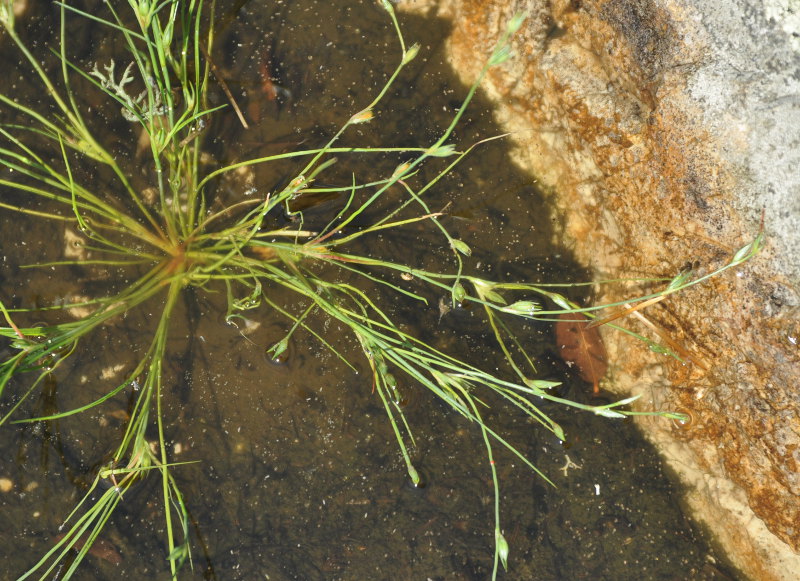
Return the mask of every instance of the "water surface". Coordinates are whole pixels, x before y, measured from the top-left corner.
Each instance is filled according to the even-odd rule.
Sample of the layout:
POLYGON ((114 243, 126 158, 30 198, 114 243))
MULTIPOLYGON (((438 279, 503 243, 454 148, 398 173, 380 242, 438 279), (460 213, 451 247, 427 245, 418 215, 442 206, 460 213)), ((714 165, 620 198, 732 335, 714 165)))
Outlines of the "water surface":
MULTIPOLYGON (((490 576, 493 556, 493 492, 481 432, 411 381, 400 382, 415 443, 412 455, 426 486, 412 487, 366 364, 352 338, 335 323, 318 317, 311 325, 350 357, 358 373, 347 367, 307 333, 296 333, 285 361, 273 362, 264 353, 288 329, 285 321, 265 307, 249 311, 233 325, 224 320, 224 295, 189 289, 175 315, 166 375, 167 438, 177 461, 200 461, 173 470, 192 515, 193 568, 181 571, 186 579, 354 580, 381 579, 484 580, 490 576)), ((569 442, 561 442, 515 411, 487 397, 486 419, 556 483, 552 487, 503 450, 496 450, 502 501, 502 528, 511 546, 508 579, 725 579, 705 536, 680 508, 679 494, 657 456, 629 422, 605 420, 548 404, 543 407, 564 426, 569 442)), ((390 22, 377 2, 305 2, 245 3, 225 16, 213 57, 252 126, 245 131, 230 112, 212 124, 205 142, 214 164, 322 144, 345 119, 370 102, 400 56, 390 22)), ((127 392, 86 414, 30 426, 6 425, 0 428, 0 476, 13 483, 12 491, 0 493, 0 521, 8 567, 3 579, 14 579, 45 553, 96 471, 115 451, 132 394, 127 392)), ((552 246, 558 226, 532 178, 513 168, 502 140, 483 145, 428 195, 431 208, 448 210, 443 223, 475 250, 467 269, 490 278, 532 281, 572 281, 586 278, 566 249, 552 246)), ((348 134, 343 144, 417 146, 434 142, 467 92, 442 61, 447 22, 408 17, 402 23, 409 42, 421 42, 422 52, 378 111, 377 120, 348 134)), ((52 304, 70 295, 110 292, 131 275, 76 267, 62 271, 18 269, 21 264, 63 257, 64 226, 5 213, 0 244, 4 258, 0 299, 18 308, 52 304)), ((48 381, 46 390, 23 411, 28 414, 67 409, 100 396, 133 367, 147 345, 152 316, 160 306, 154 303, 99 331, 48 381)), ((76 579, 168 578, 159 480, 149 477, 128 494, 104 533, 105 552, 89 557, 76 579)), ((441 311, 442 293, 414 287, 428 298, 428 305, 392 296, 378 288, 366 289, 404 328, 437 346, 510 377, 477 308, 441 311)), ((433 228, 415 228, 372 238, 358 250, 431 269, 453 269, 448 248, 433 228)), ((537 361, 540 378, 564 381, 560 395, 588 402, 591 390, 557 357, 548 323, 513 323, 537 361)), ((219 204, 274 190, 297 169, 292 164, 256 170, 220 184, 219 204)), ((500 133, 485 102, 477 99, 455 136, 461 146, 500 133)), ((351 173, 391 172, 398 158, 345 158, 323 178, 333 184, 349 183, 351 173)), ((115 53, 100 27, 77 25, 87 39, 71 44, 83 64, 115 53)), ((133 167, 130 126, 113 121, 111 137, 133 167)), ((307 220, 325 222, 338 208, 336 199, 312 205, 307 220)), ((26 78, 3 90, 33 101, 41 95, 26 78)), ((48 32, 54 15, 46 11, 34 25, 48 32)), ((3 41, 3 61, 15 63, 16 53, 3 41)), ((273 288, 270 296, 279 302, 296 300, 273 288)), ((211 98, 225 103, 225 93, 215 84, 211 98)), ((0 189, 3 201, 20 196, 0 189)))

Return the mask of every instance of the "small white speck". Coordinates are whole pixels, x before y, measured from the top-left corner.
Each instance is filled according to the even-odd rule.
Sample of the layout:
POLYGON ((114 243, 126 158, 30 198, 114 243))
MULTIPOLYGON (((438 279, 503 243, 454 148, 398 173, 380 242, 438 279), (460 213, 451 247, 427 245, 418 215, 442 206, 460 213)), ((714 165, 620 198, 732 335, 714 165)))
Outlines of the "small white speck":
POLYGON ((595 489, 595 495, 598 496, 600 495, 600 485, 598 484, 596 484, 594 485, 595 489))

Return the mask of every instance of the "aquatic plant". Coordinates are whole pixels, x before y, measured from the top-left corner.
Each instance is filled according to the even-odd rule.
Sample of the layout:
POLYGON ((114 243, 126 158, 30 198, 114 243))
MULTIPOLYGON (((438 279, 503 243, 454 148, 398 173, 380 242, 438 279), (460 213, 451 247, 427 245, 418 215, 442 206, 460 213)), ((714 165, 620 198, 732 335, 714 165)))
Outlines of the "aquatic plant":
MULTIPOLYGON (((419 45, 407 46, 390 1, 381 2, 395 28, 400 47, 400 63, 372 100, 352 116, 320 147, 266 156, 208 169, 204 157, 204 131, 219 108, 207 103, 212 65, 206 56, 214 44, 213 15, 203 14, 203 1, 130 1, 131 14, 121 15, 111 2, 102 17, 60 2, 61 28, 57 59, 61 77, 55 80, 18 35, 13 0, 0 0, 0 25, 22 53, 49 102, 37 108, 0 93, 0 103, 7 113, 0 130, 6 144, 0 150, 4 210, 75 227, 82 236, 75 259, 25 265, 40 268, 96 267, 117 276, 117 289, 74 302, 19 309, 0 301, 5 324, 0 330, 12 352, 0 365, 0 395, 6 402, 0 424, 45 422, 84 413, 129 389, 136 395, 129 419, 111 460, 98 470, 86 494, 64 521, 65 533, 22 578, 47 577, 57 570, 68 579, 89 551, 125 494, 151 472, 159 474, 168 560, 173 578, 190 558, 189 514, 172 472, 180 469, 167 444, 165 429, 171 420, 162 408, 164 366, 176 303, 189 287, 227 297, 227 321, 265 304, 288 319, 290 329, 269 351, 270 358, 280 358, 298 328, 313 334, 326 349, 350 364, 342 350, 308 324, 312 318, 327 318, 350 330, 373 374, 369 385, 383 405, 412 482, 420 482, 409 448, 414 442, 402 404, 402 383, 414 381, 473 423, 482 434, 494 486, 495 548, 493 575, 507 562, 509 548, 501 528, 499 484, 493 457, 494 446, 504 447, 548 482, 547 477, 482 418, 482 394, 492 392, 563 440, 563 429, 540 410, 536 402, 548 400, 614 419, 635 413, 626 409, 632 398, 604 405, 588 405, 563 399, 550 390, 557 384, 538 378, 533 360, 505 322, 504 317, 550 320, 568 313, 593 313, 566 298, 557 286, 492 281, 464 273, 471 247, 449 233, 424 196, 479 144, 458 148, 450 140, 484 75, 510 57, 509 37, 523 24, 522 14, 513 19, 444 132, 433 143, 411 148, 339 146, 340 137, 352 127, 370 122, 403 68, 417 56, 419 45), (20 408, 93 332, 144 306, 158 313, 150 344, 133 369, 98 398, 73 409, 19 419, 20 408), (480 307, 514 379, 486 371, 439 350, 403 330, 368 289, 376 286, 423 304, 426 297, 402 282, 410 280, 447 293, 452 306, 468 302, 480 307), (358 241, 420 223, 438 232, 455 261, 455 272, 436 272, 352 251, 358 241), (141 139, 131 145, 146 160, 146 185, 132 178, 137 153, 118 157, 98 139, 72 86, 76 75, 115 103, 121 117, 140 129, 141 139), (68 58, 68 19, 85 18, 122 38, 130 60, 125 66, 113 60, 84 71, 68 58), (222 207, 214 203, 220 178, 244 167, 301 160, 306 163, 286 184, 222 207), (397 156, 399 163, 391 174, 365 182, 355 175, 348 186, 317 186, 339 156, 397 156), (347 202, 321 228, 306 228, 301 201, 325 192, 340 194, 347 202), (417 183, 421 166, 433 159, 451 160, 433 178, 417 183), (96 188, 90 176, 111 175, 116 188, 96 188), (275 299, 275 288, 298 297, 289 307, 275 299), (288 225, 276 218, 286 213, 295 218, 288 225), (44 313, 53 322, 32 324, 44 313), (78 556, 61 570, 72 550, 78 556), (155 427, 155 442, 147 435, 155 427)), ((678 291, 749 259, 760 248, 760 236, 714 274, 694 278, 684 272, 643 301, 678 291)))

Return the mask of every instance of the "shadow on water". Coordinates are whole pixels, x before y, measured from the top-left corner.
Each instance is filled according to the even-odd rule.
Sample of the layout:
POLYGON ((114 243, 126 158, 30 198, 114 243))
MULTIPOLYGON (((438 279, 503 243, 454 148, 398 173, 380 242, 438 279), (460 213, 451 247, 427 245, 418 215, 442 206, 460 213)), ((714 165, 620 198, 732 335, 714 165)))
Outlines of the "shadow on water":
MULTIPOLYGON (((399 386, 416 444, 412 454, 425 486, 411 486, 389 424, 354 341, 333 322, 318 319, 312 326, 353 360, 356 374, 307 334, 296 333, 287 355, 274 362, 265 352, 286 330, 286 323, 265 307, 245 313, 247 318, 226 322, 223 295, 188 290, 173 322, 164 406, 169 442, 176 461, 199 461, 173 470, 193 517, 194 569, 181 572, 186 579, 389 579, 482 580, 490 577, 493 554, 493 495, 483 442, 477 430, 411 381, 399 386)), ((542 408, 563 426, 570 440, 565 444, 509 408, 497 404, 486 411, 486 420, 556 483, 555 489, 503 450, 495 451, 501 486, 502 524, 511 549, 507 579, 724 579, 706 539, 679 509, 678 494, 655 454, 631 425, 549 405, 542 408)), ((399 56, 396 41, 384 12, 373 2, 306 2, 244 3, 224 23, 213 59, 252 125, 245 131, 229 112, 208 128, 207 149, 219 163, 316 146, 375 95, 399 56)), ((133 394, 129 392, 86 414, 38 424, 2 427, 0 472, 12 488, 0 494, 0 521, 10 580, 33 564, 57 538, 60 525, 118 444, 133 394)), ((428 194, 431 208, 448 210, 442 222, 475 250, 469 268, 490 278, 556 282, 587 279, 565 249, 552 246, 557 226, 531 178, 513 168, 503 140, 482 145, 428 194)), ((447 22, 403 18, 407 40, 422 43, 422 51, 373 120, 345 137, 342 144, 414 146, 435 141, 467 91, 442 62, 447 22)), ((77 579, 168 578, 157 477, 151 477, 130 492, 106 529, 101 546, 86 562, 77 579)), ((43 395, 25 410, 28 415, 68 409, 97 397, 135 364, 147 342, 149 313, 141 311, 103 329, 53 375, 43 395)), ((15 265, 61 256, 63 232, 53 233, 52 224, 23 219, 3 228, 2 301, 13 306, 47 305, 70 293, 100 292, 115 276, 74 267, 67 277, 40 270, 19 271, 15 265)), ((427 291, 428 305, 391 298, 389 313, 404 322, 406 331, 491 370, 501 362, 478 308, 440 308, 447 297, 427 291)), ((398 235, 375 236, 363 251, 388 258, 397 256, 428 269, 452 269, 448 248, 427 228, 410 228, 398 235)), ((539 363, 540 377, 565 381, 560 395, 588 402, 591 391, 555 357, 549 324, 528 322, 515 328, 539 363)), ((297 168, 260 168, 220 183, 217 204, 270 191, 297 168)), ((455 136, 460 145, 499 134, 486 103, 477 99, 455 136)), ((401 158, 343 158, 324 179, 349 184, 351 172, 381 169, 390 174, 401 158)), ((305 219, 325 221, 342 203, 333 197, 309 205, 305 219)), ((81 59, 88 62, 114 52, 94 32, 81 59)), ((211 95, 220 105, 226 98, 218 84, 211 95)), ((385 291, 372 288, 376 300, 387 299, 385 291)), ((132 138, 121 128, 117 140, 132 138)))

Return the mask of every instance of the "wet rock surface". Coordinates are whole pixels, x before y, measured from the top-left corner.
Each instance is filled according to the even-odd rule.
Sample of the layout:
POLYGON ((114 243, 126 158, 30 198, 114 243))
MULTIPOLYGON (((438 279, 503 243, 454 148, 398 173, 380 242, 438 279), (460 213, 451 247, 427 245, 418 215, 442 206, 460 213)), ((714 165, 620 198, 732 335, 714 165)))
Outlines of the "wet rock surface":
MULTIPOLYGON (((551 191, 563 213, 563 239, 573 241, 577 256, 596 271, 598 279, 651 276, 673 277, 684 267, 705 274, 724 264, 733 253, 755 237, 763 211, 767 246, 752 263, 645 310, 644 315, 690 352, 695 363, 685 364, 647 350, 647 346, 617 335, 607 335, 616 389, 643 394, 641 407, 688 411, 693 419, 678 428, 644 420, 645 429, 691 486, 689 500, 749 577, 764 579, 790 579, 800 560, 800 476, 799 315, 797 236, 800 217, 800 176, 796 170, 800 136, 798 22, 787 3, 732 0, 711 4, 681 0, 661 2, 620 0, 487 2, 474 0, 405 3, 408 8, 454 22, 448 48, 452 63, 466 79, 475 78, 485 55, 514 13, 526 9, 531 14, 514 41, 516 57, 491 72, 484 89, 497 104, 496 117, 513 133, 517 159, 551 191)), ((602 287, 606 303, 648 293, 646 284, 602 287)))

